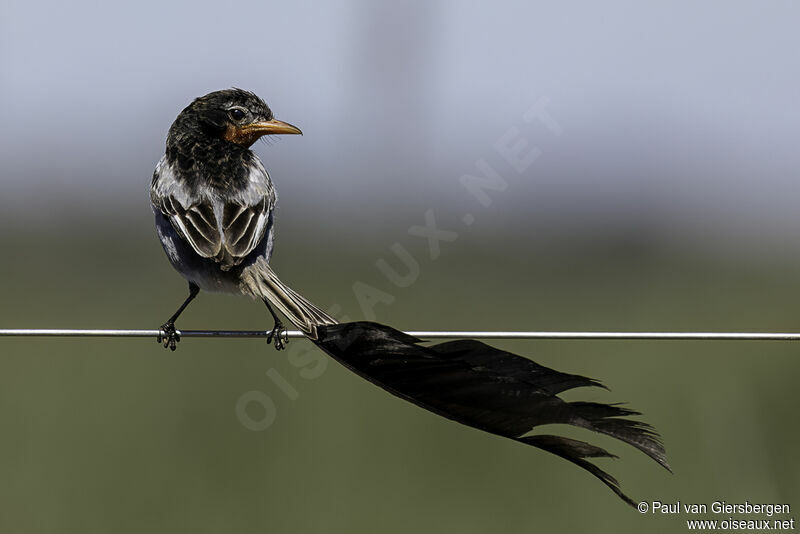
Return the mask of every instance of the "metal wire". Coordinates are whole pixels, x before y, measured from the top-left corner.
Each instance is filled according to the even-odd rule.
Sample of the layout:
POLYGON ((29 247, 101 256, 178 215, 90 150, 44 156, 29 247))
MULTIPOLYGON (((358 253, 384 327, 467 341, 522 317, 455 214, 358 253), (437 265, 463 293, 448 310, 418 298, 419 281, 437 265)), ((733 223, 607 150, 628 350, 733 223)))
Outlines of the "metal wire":
MULTIPOLYGON (((424 339, 478 338, 485 339, 562 339, 635 340, 719 340, 774 341, 800 341, 800 333, 707 332, 601 332, 585 331, 579 332, 557 331, 408 331, 407 334, 424 339)), ((0 329, 0 336, 35 337, 105 337, 154 338, 164 333, 159 330, 67 329, 0 329)), ((266 337, 270 331, 226 330, 181 330, 177 333, 183 338, 239 338, 266 337)), ((305 337, 299 330, 292 330, 285 333, 288 338, 301 338, 305 337)))

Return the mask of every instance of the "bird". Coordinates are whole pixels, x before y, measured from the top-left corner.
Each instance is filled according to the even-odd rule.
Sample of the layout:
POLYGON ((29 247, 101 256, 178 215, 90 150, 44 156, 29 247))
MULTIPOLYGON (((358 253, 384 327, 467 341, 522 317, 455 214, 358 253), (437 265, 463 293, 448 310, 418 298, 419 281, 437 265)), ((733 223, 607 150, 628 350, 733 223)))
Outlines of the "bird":
POLYGON ((587 442, 555 435, 533 433, 538 425, 566 424, 605 434, 633 446, 670 471, 663 442, 652 426, 633 417, 642 414, 619 404, 563 400, 558 394, 578 387, 606 387, 598 380, 545 367, 527 358, 472 339, 459 339, 433 345, 384 324, 368 321, 340 322, 284 283, 270 267, 274 241, 274 212, 278 197, 269 174, 251 146, 264 135, 302 135, 298 127, 276 119, 267 104, 254 93, 233 87, 196 98, 178 114, 167 135, 165 153, 157 164, 151 183, 150 198, 158 237, 171 264, 188 282, 189 296, 159 329, 158 342, 175 351, 181 335, 174 322, 201 291, 239 294, 263 301, 274 321, 266 342, 281 351, 288 341, 285 328, 275 308, 319 348, 347 368, 390 393, 445 418, 552 453, 590 472, 630 506, 636 506, 614 477, 591 461, 596 458, 618 458, 615 454, 587 442))
POLYGON ((179 114, 168 131, 165 153, 156 166, 151 185, 150 195, 158 236, 172 266, 189 282, 189 296, 161 328, 164 334, 157 340, 173 351, 180 337, 173 324, 200 290, 248 295, 263 300, 275 323, 267 339, 280 351, 286 342, 284 325, 270 303, 277 307, 309 336, 315 337, 318 325, 336 323, 333 319, 284 285, 269 268, 274 236, 274 213, 277 196, 270 177, 259 157, 249 149, 263 135, 302 134, 299 128, 275 118, 266 103, 253 93, 236 88, 214 92, 196 99, 179 114))

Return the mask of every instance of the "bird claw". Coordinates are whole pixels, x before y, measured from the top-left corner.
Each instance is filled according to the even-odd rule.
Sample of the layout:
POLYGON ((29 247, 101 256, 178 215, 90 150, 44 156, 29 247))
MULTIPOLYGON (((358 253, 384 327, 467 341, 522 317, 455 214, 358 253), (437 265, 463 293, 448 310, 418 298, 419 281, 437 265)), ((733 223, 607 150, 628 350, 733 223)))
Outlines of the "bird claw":
POLYGON ((288 331, 280 321, 275 323, 273 328, 267 336, 267 344, 273 343, 276 350, 280 350, 284 349, 289 340, 288 337, 288 331))
POLYGON ((167 322, 160 327, 160 332, 157 338, 158 344, 163 344, 164 348, 168 348, 173 351, 177 349, 177 344, 180 340, 180 336, 175 328, 173 323, 167 322))

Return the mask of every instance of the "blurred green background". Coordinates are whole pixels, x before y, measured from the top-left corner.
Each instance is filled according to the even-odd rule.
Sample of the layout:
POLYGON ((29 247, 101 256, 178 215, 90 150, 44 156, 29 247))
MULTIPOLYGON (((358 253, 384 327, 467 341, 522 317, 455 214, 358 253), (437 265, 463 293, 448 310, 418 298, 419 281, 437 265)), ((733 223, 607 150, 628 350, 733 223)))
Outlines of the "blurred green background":
MULTIPOLYGON (((1 338, 0 413, 5 435, 0 442, 0 525, 5 532, 258 532, 497 532, 512 531, 672 532, 684 530, 682 518, 643 516, 628 508, 590 475, 551 455, 444 420, 387 394, 333 363, 297 366, 260 340, 184 340, 176 353, 165 351, 152 340, 48 339, 1 338), (249 431, 236 415, 236 403, 248 391, 260 391, 275 403, 275 420, 265 431, 249 431), (266 373, 274 368, 298 393, 292 401, 266 373)), ((798 261, 766 262, 759 258, 723 260, 628 243, 533 243, 524 236, 488 240, 464 234, 434 261, 428 260, 426 242, 409 238, 405 246, 420 262, 420 279, 407 290, 394 289, 374 268, 375 259, 389 256, 387 243, 376 239, 353 249, 312 241, 279 242, 274 263, 279 273, 321 305, 339 304, 351 316, 360 317, 350 286, 359 280, 393 294, 395 303, 376 306, 378 319, 405 329, 531 329, 797 331, 794 295, 800 293, 798 261)), ((623 459, 603 462, 635 499, 709 503, 713 500, 796 503, 800 494, 795 384, 800 366, 793 342, 499 341, 496 345, 524 354, 545 365, 602 379, 613 391, 587 390, 567 394, 570 399, 628 402, 662 433, 675 474, 669 475, 630 447, 592 435, 592 441, 607 446, 623 459)), ((6 262, 0 323, 5 327, 156 328, 184 297, 184 282, 169 268, 144 214, 135 226, 78 238, 60 230, 1 243, 15 258, 6 262)), ((203 294, 180 321, 184 328, 263 329, 271 325, 263 306, 243 298, 203 294)), ((260 420, 266 414, 254 403, 247 415, 260 420)))
MULTIPOLYGON (((263 95, 278 118, 300 126, 305 133, 255 145, 280 192, 274 267, 283 280, 324 308, 335 306, 353 320, 370 318, 354 298, 353 284, 367 284, 390 295, 373 309, 377 320, 402 329, 756 331, 800 330, 800 191, 797 186, 800 132, 799 3, 734 1, 647 3, 631 1, 540 3, 518 0, 488 2, 335 0, 309 2, 180 0, 115 3, 4 0, 0 13, 0 328, 158 328, 186 296, 186 284, 170 267, 155 237, 146 191, 170 124, 193 97, 235 85, 263 95), (394 286, 375 265, 381 259, 404 271, 391 246, 400 242, 419 263, 419 277, 405 289, 394 286), (439 227, 460 234, 432 261, 426 241, 408 233, 432 209, 439 227), (462 184, 487 164, 508 184, 482 205, 462 184), (502 154, 512 147, 539 157, 517 171, 502 154), (531 108, 546 112, 526 121, 531 108)), ((688 516, 658 517, 632 511, 589 474, 554 456, 444 420, 381 391, 297 340, 282 354, 260 340, 184 340, 174 354, 145 339, 0 339, 0 533, 291 532, 306 533, 685 532, 688 516), (275 416, 263 432, 244 422, 275 416)), ((557 369, 597 377, 613 389, 568 392, 567 399, 628 403, 663 435, 673 476, 628 446, 569 428, 565 433, 607 447, 622 459, 601 461, 634 499, 710 503, 715 500, 784 503, 800 508, 797 407, 798 345, 790 342, 500 341, 493 343, 557 369)), ((178 322, 185 329, 265 329, 272 325, 264 306, 241 298, 202 294, 178 322)))

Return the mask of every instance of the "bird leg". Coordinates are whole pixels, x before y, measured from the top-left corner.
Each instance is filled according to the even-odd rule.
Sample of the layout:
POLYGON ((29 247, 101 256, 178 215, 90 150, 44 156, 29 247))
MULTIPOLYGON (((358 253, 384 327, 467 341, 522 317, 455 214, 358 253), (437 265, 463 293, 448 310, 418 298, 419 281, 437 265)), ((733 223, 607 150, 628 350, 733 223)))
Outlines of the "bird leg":
POLYGON ((176 349, 176 345, 180 340, 180 336, 176 330, 174 323, 180 315, 189 304, 198 294, 200 287, 189 281, 189 295, 183 303, 173 315, 160 328, 161 331, 156 339, 158 343, 163 344, 164 348, 168 348, 174 352, 176 349))
POLYGON ((288 332, 279 318, 272 308, 268 301, 264 299, 265 304, 274 319, 274 325, 267 337, 267 342, 268 344, 272 342, 277 350, 281 350, 285 348, 285 344, 288 343, 288 332))

